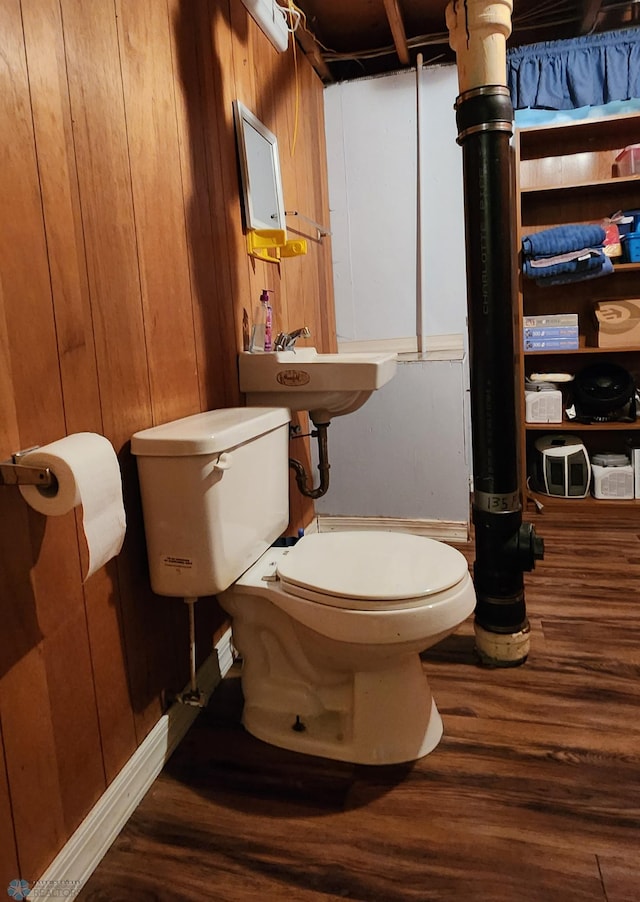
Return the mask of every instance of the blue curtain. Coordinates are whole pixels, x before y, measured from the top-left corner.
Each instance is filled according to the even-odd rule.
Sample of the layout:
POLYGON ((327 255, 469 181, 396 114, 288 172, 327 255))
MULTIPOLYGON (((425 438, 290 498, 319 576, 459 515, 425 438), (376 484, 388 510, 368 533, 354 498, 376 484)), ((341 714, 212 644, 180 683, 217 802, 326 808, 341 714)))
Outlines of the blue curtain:
POLYGON ((514 109, 541 109, 566 110, 640 97, 640 28, 630 28, 624 30, 580 37, 572 40, 539 43, 520 47, 508 52, 507 60, 507 77, 514 109))

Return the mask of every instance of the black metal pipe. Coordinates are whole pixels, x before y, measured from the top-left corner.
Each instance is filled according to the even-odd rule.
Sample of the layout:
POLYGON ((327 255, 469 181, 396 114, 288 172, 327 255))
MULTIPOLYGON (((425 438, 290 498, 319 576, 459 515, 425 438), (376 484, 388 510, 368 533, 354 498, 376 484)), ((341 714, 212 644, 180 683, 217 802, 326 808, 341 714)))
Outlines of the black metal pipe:
POLYGON ((523 571, 531 570, 543 552, 542 540, 537 538, 531 524, 523 524, 518 468, 514 339, 514 208, 511 149, 513 111, 507 87, 491 84, 462 93, 456 101, 458 140, 463 150, 468 314, 470 346, 470 370, 474 492, 473 501, 476 553, 474 580, 477 595, 476 624, 490 633, 515 634, 528 628, 524 591, 523 571))
POLYGON ((328 454, 327 431, 329 423, 315 423, 316 429, 311 432, 311 436, 316 438, 318 443, 318 469, 320 473, 320 483, 315 489, 310 488, 308 475, 302 463, 295 459, 289 458, 289 466, 294 470, 297 485, 300 492, 306 497, 314 499, 321 498, 329 489, 329 475, 330 465, 328 461, 328 454))

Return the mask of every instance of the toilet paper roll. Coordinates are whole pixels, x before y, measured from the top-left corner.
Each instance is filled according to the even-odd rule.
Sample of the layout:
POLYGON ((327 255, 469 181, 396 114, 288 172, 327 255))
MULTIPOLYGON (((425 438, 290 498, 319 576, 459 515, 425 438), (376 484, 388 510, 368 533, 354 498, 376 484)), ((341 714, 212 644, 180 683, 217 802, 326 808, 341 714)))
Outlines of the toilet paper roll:
POLYGON ((94 433, 76 433, 36 449, 21 458, 20 463, 41 468, 49 468, 57 481, 57 486, 48 487, 32 486, 20 486, 21 494, 32 508, 47 516, 61 516, 79 505, 83 507, 83 527, 89 553, 89 562, 85 580, 108 561, 120 552, 125 536, 126 522, 122 493, 121 473, 113 446, 105 437, 94 433))

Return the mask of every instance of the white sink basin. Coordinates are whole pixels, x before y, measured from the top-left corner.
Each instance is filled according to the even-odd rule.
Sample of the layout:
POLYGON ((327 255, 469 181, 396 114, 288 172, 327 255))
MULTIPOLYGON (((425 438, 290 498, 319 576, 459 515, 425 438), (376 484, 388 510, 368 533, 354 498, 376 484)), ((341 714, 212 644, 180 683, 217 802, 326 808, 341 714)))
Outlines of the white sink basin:
POLYGON ((314 423, 326 423, 333 417, 350 413, 362 406, 374 390, 379 389, 395 375, 398 356, 394 353, 349 353, 327 354, 318 353, 315 348, 306 347, 295 350, 264 353, 242 352, 239 356, 240 390, 246 394, 247 405, 252 406, 286 407, 293 411, 308 411, 314 423))

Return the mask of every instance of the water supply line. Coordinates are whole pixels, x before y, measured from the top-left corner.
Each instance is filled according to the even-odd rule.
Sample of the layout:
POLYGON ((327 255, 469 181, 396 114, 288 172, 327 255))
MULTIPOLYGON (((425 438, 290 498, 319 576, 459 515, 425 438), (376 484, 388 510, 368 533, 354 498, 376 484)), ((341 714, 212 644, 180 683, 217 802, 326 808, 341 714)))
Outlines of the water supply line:
POLYGON ((190 676, 189 689, 182 693, 179 699, 181 703, 195 707, 204 707, 205 703, 205 697, 203 692, 199 688, 197 684, 196 667, 196 648, 195 625, 195 604, 199 598, 195 597, 184 597, 184 602, 188 605, 189 615, 189 634, 190 656, 190 676))
POLYGON ((460 93, 455 104, 458 132, 457 142, 462 146, 463 162, 474 489, 472 507, 475 541, 474 581, 477 598, 475 614, 476 649, 482 662, 495 666, 514 666, 524 662, 530 650, 530 630, 526 610, 523 573, 532 570, 543 554, 543 543, 529 523, 523 523, 518 467, 514 350, 514 291, 515 287, 514 208, 511 148, 513 110, 506 82, 506 40, 511 32, 512 0, 451 0, 446 11, 451 46, 456 53, 460 93))
POLYGON ((314 423, 315 429, 309 435, 317 439, 318 449, 318 463, 317 467, 320 472, 320 483, 315 489, 310 488, 308 475, 303 464, 297 460, 290 457, 289 465, 295 472, 296 483, 301 494, 312 499, 321 498, 329 489, 329 474, 330 466, 328 459, 327 431, 329 423, 314 423))

